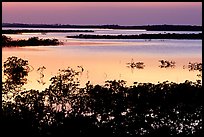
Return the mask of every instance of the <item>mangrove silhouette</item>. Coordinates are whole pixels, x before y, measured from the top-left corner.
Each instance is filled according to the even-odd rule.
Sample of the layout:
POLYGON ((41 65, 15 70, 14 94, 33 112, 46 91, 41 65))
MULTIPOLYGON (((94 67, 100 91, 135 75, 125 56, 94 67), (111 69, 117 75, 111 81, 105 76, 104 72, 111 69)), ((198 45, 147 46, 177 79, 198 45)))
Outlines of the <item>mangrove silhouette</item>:
POLYGON ((197 71, 195 70, 202 71, 202 63, 193 62, 189 62, 188 67, 190 72, 191 71, 195 71, 193 70, 197 71))
POLYGON ((133 68, 144 69, 145 66, 143 62, 134 62, 132 58, 131 61, 132 62, 126 63, 127 65, 127 67, 133 68))
MULTIPOLYGON (((202 78, 202 63, 194 62, 189 62, 189 64, 187 66, 188 70, 191 71, 199 71, 199 75, 198 73, 197 76, 202 78)), ((187 67, 184 65, 183 68, 184 69, 187 67)))
POLYGON ((67 136, 71 135, 78 136, 96 136, 100 135, 105 136, 139 136, 143 135, 148 136, 166 136, 171 135, 180 136, 184 135, 203 136, 202 122, 203 100, 203 91, 201 81, 192 82, 187 80, 183 83, 177 83, 165 81, 157 84, 147 83, 139 83, 135 82, 133 86, 126 86, 126 81, 122 80, 109 80, 103 85, 91 85, 89 81, 84 88, 79 88, 80 83, 78 77, 79 73, 71 68, 60 70, 58 74, 50 79, 51 83, 49 87, 42 91, 39 91, 34 89, 26 90, 21 86, 17 89, 16 86, 23 85, 21 80, 26 77, 28 72, 27 69, 28 61, 14 57, 10 58, 4 64, 4 70, 6 72, 6 79, 2 84, 2 102, 1 133, 16 136, 20 136, 24 135, 31 136, 67 136), (16 71, 11 71, 10 64, 13 65, 17 62, 15 60, 21 61, 16 63, 22 67, 16 71), (15 78, 17 73, 22 74, 19 78, 15 78), (8 82, 10 78, 16 81, 12 83, 8 82), (10 99, 7 98, 9 95, 10 99))
POLYGON ((6 61, 4 62, 3 69, 4 76, 6 77, 6 83, 10 83, 10 85, 24 85, 27 81, 26 75, 27 77, 28 75, 28 74, 31 70, 30 66, 29 65, 27 60, 19 59, 17 57, 13 56, 12 57, 8 57, 6 61))
POLYGON ((171 33, 167 33, 163 34, 159 33, 160 34, 146 34, 130 35, 96 35, 86 34, 82 34, 71 36, 72 35, 68 36, 65 37, 69 38, 73 38, 88 39, 202 39, 202 33, 194 34, 195 33, 187 34, 181 34, 171 33))
POLYGON ((14 30, 8 29, 10 30, 2 30, 2 34, 14 34, 29 33, 44 33, 42 34, 49 33, 61 33, 61 32, 65 33, 76 32, 95 32, 92 30, 32 30, 22 29, 14 30))
POLYGON ((43 81, 44 76, 43 71, 47 68, 44 66, 41 67, 40 66, 37 70, 38 73, 39 71, 40 76, 40 80, 37 80, 38 83, 43 85, 47 83, 43 81))
POLYGON ((64 25, 62 24, 31 24, 13 23, 2 23, 2 27, 13 27, 30 28, 92 28, 109 29, 135 29, 151 31, 202 31, 202 26, 190 25, 170 25, 166 24, 158 25, 153 25, 135 26, 129 26, 111 25, 72 25, 68 24, 64 25))
POLYGON ((2 47, 6 47, 21 46, 41 46, 56 45, 63 44, 63 43, 58 41, 58 39, 40 39, 37 37, 32 37, 27 40, 14 40, 10 37, 8 37, 4 35, 2 35, 2 47))
POLYGON ((158 61, 162 64, 158 66, 161 68, 174 68, 175 66, 175 61, 161 60, 158 61))

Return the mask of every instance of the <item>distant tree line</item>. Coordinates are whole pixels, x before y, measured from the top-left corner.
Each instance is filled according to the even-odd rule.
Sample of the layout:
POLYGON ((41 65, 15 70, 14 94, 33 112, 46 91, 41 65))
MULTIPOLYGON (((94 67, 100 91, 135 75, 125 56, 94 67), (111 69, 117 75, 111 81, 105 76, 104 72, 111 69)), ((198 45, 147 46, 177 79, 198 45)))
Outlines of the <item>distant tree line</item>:
POLYGON ((59 39, 40 39, 37 37, 32 37, 27 40, 14 40, 10 37, 8 37, 4 35, 2 35, 2 47, 6 47, 21 46, 34 46, 49 45, 56 45, 63 44, 57 40, 59 39))
POLYGON ((67 36, 67 38, 75 38, 92 39, 202 39, 203 36, 202 33, 196 34, 181 34, 171 33, 173 34, 169 33, 163 34, 159 33, 161 34, 147 34, 131 35, 97 35, 85 34, 81 34, 73 36, 67 36))
POLYGON ((202 31, 202 26, 192 25, 169 25, 165 24, 161 25, 152 25, 134 26, 128 26, 112 25, 73 25, 65 24, 67 25, 59 24, 30 24, 12 23, 2 23, 2 27, 23 27, 30 28, 28 27, 39 28, 93 28, 110 29, 143 29, 149 31, 202 31))
POLYGON ((204 95, 201 81, 192 82, 187 80, 183 83, 177 83, 165 81, 157 84, 147 83, 139 83, 135 82, 132 86, 126 86, 125 80, 109 80, 103 85, 93 85, 88 81, 83 89, 79 87, 80 83, 78 77, 79 73, 71 68, 60 70, 58 74, 50 79, 51 83, 45 90, 39 91, 34 89, 28 90, 22 89, 25 83, 29 72, 29 66, 28 61, 13 56, 8 58, 4 63, 3 68, 5 79, 2 84, 2 102, 1 133, 5 135, 22 136, 22 135, 33 136, 67 136, 71 135, 78 136, 149 136, 182 136, 186 135, 193 136, 203 136, 202 122, 203 114, 203 99, 204 95))

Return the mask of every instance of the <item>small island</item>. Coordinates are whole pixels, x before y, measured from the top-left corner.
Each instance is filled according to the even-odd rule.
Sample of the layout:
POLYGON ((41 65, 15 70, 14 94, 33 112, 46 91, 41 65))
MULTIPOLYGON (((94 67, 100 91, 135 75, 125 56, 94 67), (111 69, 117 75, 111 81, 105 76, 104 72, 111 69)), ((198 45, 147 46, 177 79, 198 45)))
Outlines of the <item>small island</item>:
POLYGON ((160 34, 147 34, 131 35, 93 35, 81 34, 73 36, 67 36, 67 38, 73 38, 90 39, 202 39, 202 33, 195 34, 195 33, 188 34, 184 34, 168 33, 164 34, 158 33, 160 34))
POLYGON ((40 39, 37 37, 32 37, 27 40, 14 40, 10 37, 8 37, 4 35, 2 35, 2 47, 15 47, 30 46, 41 46, 56 45, 63 44, 61 41, 60 43, 58 39, 40 39))

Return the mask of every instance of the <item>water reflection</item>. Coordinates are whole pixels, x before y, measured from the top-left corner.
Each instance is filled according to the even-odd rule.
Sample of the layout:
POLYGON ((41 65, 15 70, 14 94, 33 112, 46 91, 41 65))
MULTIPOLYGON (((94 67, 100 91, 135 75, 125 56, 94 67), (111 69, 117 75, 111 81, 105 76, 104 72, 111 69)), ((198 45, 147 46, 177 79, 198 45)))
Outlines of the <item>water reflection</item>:
POLYGON ((195 40, 183 41, 171 40, 162 42, 153 40, 149 42, 132 42, 112 41, 99 41, 69 40, 69 42, 62 46, 53 46, 45 47, 41 46, 37 47, 5 48, 2 49, 2 62, 6 60, 10 56, 16 56, 28 60, 30 65, 36 70, 40 67, 44 66, 47 68, 41 71, 43 75, 39 74, 41 70, 30 72, 28 77, 29 81, 25 86, 28 89, 35 87, 40 90, 45 89, 50 83, 50 78, 56 75, 59 69, 63 69, 69 67, 81 72, 80 77, 80 86, 84 87, 88 80, 92 84, 103 84, 107 80, 117 80, 122 79, 127 81, 127 85, 132 85, 134 81, 141 82, 149 82, 156 83, 164 81, 183 82, 187 79, 194 81, 198 80, 197 72, 186 70, 188 69, 183 69, 183 65, 187 64, 190 62, 202 62, 202 41, 193 41, 195 40), (161 69, 158 65, 158 60, 162 59, 165 61, 176 61, 176 69, 161 69))

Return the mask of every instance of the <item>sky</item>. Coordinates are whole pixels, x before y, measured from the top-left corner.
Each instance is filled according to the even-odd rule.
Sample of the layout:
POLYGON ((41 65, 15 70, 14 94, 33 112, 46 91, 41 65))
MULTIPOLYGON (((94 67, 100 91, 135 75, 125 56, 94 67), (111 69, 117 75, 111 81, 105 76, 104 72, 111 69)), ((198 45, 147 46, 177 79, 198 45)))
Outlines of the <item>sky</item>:
POLYGON ((2 23, 22 23, 45 24, 65 24, 88 25, 102 25, 107 24, 130 25, 137 25, 170 24, 177 24, 198 25, 202 25, 202 2, 2 2, 2 23))

